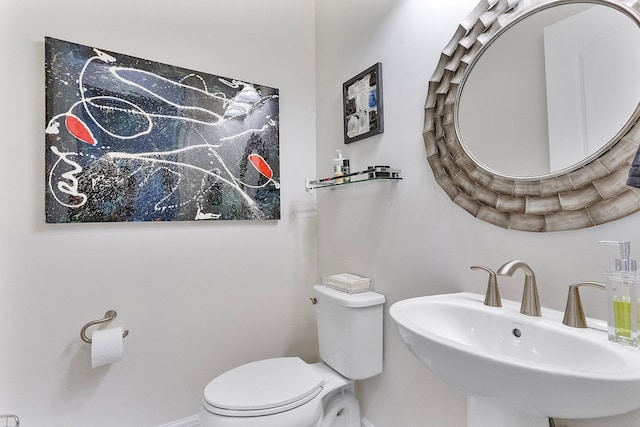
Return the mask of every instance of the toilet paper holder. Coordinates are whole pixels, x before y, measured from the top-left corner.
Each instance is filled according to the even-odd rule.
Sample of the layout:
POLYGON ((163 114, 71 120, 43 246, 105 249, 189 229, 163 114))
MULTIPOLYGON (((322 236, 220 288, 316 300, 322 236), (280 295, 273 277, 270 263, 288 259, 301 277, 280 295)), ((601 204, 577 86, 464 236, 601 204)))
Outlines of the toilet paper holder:
MULTIPOLYGON (((114 310, 110 310, 105 313, 105 317, 101 319, 91 321, 85 324, 82 328, 80 332, 80 336, 83 341, 91 345, 92 340, 86 336, 86 332, 89 327, 99 324, 111 321, 117 316, 117 312, 114 310)), ((123 338, 127 336, 130 330, 125 330, 123 333, 123 338)))

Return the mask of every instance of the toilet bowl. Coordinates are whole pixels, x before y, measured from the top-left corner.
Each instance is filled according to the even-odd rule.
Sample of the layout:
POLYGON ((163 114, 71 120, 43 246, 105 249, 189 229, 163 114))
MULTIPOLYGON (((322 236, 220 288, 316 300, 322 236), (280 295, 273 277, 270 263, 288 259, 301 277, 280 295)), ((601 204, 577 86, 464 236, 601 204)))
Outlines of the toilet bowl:
POLYGON ((349 294, 317 285, 314 289, 317 301, 318 333, 321 363, 309 364, 297 357, 285 357, 261 360, 245 364, 227 371, 210 382, 205 388, 200 415, 200 427, 360 427, 360 413, 358 401, 353 393, 354 380, 363 379, 379 374, 382 370, 382 319, 384 296, 373 292, 349 294))
POLYGON ((296 357, 261 360, 237 367, 221 375, 206 386, 200 417, 200 427, 237 427, 241 426, 270 427, 360 427, 359 403, 352 392, 353 381, 342 376, 323 363, 308 364, 296 357))

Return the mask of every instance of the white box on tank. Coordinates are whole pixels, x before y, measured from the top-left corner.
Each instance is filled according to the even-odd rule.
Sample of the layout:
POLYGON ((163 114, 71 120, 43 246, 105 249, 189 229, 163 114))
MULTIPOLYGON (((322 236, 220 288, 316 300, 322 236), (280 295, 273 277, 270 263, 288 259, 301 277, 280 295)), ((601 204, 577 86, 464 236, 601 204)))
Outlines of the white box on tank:
POLYGON ((353 294, 349 294, 320 285, 315 285, 314 290, 317 301, 317 321, 320 356, 323 361, 345 377, 354 380, 369 378, 382 372, 383 306, 385 299, 384 295, 371 291, 353 294))

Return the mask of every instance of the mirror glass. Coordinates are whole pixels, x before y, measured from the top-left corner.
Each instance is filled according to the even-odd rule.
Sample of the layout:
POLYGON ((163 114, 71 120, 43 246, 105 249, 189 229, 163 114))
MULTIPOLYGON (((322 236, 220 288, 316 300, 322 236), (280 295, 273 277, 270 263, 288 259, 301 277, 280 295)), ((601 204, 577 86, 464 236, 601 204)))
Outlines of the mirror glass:
POLYGON ((467 154, 491 172, 502 176, 522 178, 549 176, 595 158, 622 133, 638 106, 640 92, 640 29, 628 15, 612 7, 590 3, 573 3, 554 6, 537 12, 509 28, 483 52, 468 75, 461 92, 456 120, 457 133, 467 154))

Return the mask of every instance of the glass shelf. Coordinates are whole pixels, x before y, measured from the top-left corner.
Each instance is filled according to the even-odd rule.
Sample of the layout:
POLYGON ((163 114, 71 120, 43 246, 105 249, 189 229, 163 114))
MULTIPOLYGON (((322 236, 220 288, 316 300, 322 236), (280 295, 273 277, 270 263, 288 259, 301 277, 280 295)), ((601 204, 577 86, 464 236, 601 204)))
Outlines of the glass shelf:
POLYGON ((379 180, 396 181, 402 180, 400 169, 393 169, 388 166, 370 166, 366 170, 339 176, 314 180, 306 179, 305 182, 305 188, 308 193, 315 189, 322 188, 334 187, 362 182, 367 182, 379 180))

